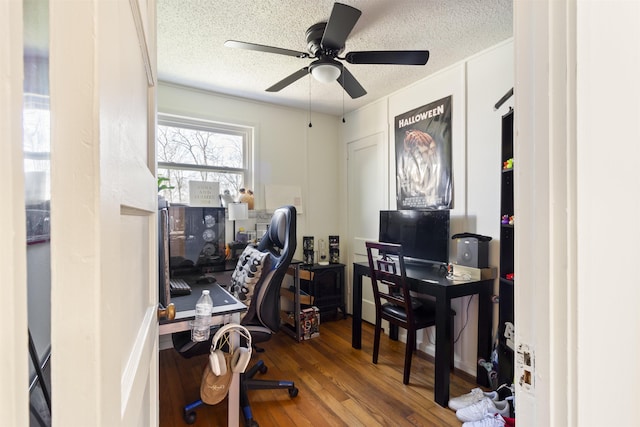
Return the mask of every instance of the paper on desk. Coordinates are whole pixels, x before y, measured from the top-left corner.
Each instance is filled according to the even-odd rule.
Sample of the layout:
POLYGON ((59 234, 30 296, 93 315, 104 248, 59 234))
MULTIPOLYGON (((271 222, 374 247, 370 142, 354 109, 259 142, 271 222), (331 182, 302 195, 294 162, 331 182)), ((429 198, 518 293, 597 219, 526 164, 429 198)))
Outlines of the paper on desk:
POLYGON ((497 267, 480 268, 476 268, 454 264, 453 265, 453 274, 454 276, 453 281, 459 282, 461 283, 471 281, 475 281, 495 279, 497 276, 497 267))

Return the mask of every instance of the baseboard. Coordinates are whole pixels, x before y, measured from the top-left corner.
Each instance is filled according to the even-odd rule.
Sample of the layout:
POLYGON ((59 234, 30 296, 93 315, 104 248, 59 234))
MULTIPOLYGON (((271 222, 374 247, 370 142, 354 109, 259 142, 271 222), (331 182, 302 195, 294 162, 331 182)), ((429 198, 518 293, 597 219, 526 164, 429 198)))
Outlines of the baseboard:
MULTIPOLYGON (((457 376, 468 382, 476 383, 476 377, 475 373, 471 374, 457 367, 453 367, 452 374, 457 376)), ((417 356, 430 362, 435 364, 435 359, 433 355, 424 352, 420 350, 414 352, 417 356)))
POLYGON ((159 350, 164 350, 173 348, 173 344, 172 341, 171 336, 172 335, 169 334, 165 335, 160 335, 159 338, 159 350))

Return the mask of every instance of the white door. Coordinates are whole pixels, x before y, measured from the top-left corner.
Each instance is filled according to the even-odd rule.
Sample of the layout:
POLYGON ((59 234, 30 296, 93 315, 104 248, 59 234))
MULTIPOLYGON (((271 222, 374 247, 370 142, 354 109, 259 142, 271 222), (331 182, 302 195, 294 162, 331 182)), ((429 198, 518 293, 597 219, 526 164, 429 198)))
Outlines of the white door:
POLYGON ((131 0, 50 0, 50 36, 51 158, 52 371, 52 418, 54 426, 152 426, 158 424, 158 327, 156 315, 157 295, 157 190, 155 176, 155 2, 131 0))
MULTIPOLYGON (((365 243, 368 240, 378 240, 379 211, 388 208, 388 191, 387 178, 388 172, 386 150, 386 133, 378 133, 348 144, 348 230, 350 243, 349 266, 354 262, 367 262, 365 243)), ((375 306, 371 284, 369 278, 363 278, 363 284, 362 319, 371 323, 375 323, 375 306)))
POLYGON ((0 354, 0 365, 2 369, 0 376, 0 424, 11 426, 25 425, 29 412, 28 383, 26 253, 26 233, 22 232, 25 228, 25 204, 23 180, 24 176, 22 138, 23 47, 22 2, 15 0, 0 2, 0 154, 0 180, 3 186, 3 209, 0 209, 0 224, 2 224, 3 236, 0 240, 0 280, 2 291, 3 316, 0 325, 0 340, 2 347, 0 354))

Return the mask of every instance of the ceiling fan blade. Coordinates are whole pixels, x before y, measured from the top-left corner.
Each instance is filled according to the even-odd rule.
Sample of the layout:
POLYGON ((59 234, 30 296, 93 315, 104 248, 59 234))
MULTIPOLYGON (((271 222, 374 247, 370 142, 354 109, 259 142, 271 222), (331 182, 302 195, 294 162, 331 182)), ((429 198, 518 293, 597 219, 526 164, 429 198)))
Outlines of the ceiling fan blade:
POLYGON ((429 58, 429 51, 425 50, 419 51, 355 51, 347 53, 345 57, 346 61, 352 64, 386 64, 409 65, 425 65, 429 58))
POLYGON ((277 92, 308 74, 309 70, 309 67, 304 67, 275 84, 267 89, 265 91, 272 92, 277 92))
POLYGON ((227 40, 223 45, 227 47, 243 49, 284 55, 296 57, 301 58, 305 58, 309 57, 309 54, 302 52, 292 50, 269 46, 232 40, 227 40))
POLYGON ((357 9, 347 5, 339 3, 335 3, 325 29, 321 42, 322 48, 326 49, 339 50, 344 47, 347 38, 361 15, 361 11, 357 9))
POLYGON ((354 99, 358 98, 367 94, 366 90, 365 90, 351 73, 344 67, 342 67, 342 73, 337 80, 338 82, 350 96, 350 97, 354 99))

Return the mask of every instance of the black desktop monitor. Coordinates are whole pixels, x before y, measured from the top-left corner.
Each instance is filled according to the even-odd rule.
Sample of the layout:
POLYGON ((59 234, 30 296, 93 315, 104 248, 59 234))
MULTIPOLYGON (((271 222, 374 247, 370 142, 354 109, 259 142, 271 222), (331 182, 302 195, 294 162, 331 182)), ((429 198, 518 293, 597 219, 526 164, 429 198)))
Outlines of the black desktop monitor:
POLYGON ((449 257, 449 244, 450 214, 449 210, 398 210, 394 211, 380 211, 379 242, 402 244, 405 257, 421 261, 436 263, 448 263, 449 257))
POLYGON ((225 257, 225 208, 213 208, 181 206, 171 205, 168 210, 169 236, 168 240, 169 252, 169 268, 171 277, 183 275, 202 275, 216 271, 224 271, 225 257))

